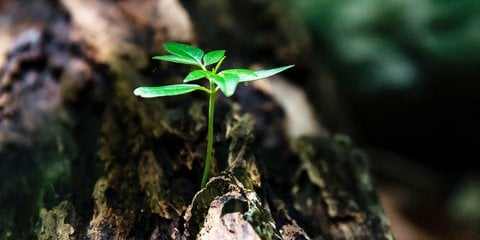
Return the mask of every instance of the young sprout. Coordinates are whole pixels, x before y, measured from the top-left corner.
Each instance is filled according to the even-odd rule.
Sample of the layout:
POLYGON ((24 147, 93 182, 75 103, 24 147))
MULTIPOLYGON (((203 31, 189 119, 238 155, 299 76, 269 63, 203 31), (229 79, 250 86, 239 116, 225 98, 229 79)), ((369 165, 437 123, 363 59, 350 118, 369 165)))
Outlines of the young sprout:
POLYGON ((201 185, 202 189, 207 182, 212 160, 213 144, 213 126, 214 118, 215 94, 219 89, 225 96, 229 97, 233 95, 239 83, 252 81, 266 78, 283 71, 295 65, 290 65, 266 70, 254 71, 246 69, 227 69, 219 72, 220 67, 225 57, 225 50, 215 50, 204 54, 204 51, 198 48, 184 44, 178 43, 165 43, 163 46, 170 55, 158 56, 153 57, 153 59, 195 66, 199 68, 190 72, 183 80, 184 84, 176 84, 163 86, 149 87, 138 87, 133 91, 134 95, 146 98, 180 95, 199 90, 203 91, 209 95, 208 121, 207 138, 207 149, 204 170, 201 185), (189 84, 190 82, 199 80, 204 78, 209 81, 209 88, 196 84, 189 84), (210 71, 206 68, 214 63, 215 65, 210 71))

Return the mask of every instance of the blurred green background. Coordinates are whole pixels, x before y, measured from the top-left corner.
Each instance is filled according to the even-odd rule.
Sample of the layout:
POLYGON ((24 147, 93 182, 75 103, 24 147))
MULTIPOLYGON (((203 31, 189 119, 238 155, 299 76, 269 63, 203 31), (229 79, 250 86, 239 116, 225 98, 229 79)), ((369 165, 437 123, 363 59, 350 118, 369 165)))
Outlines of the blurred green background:
MULTIPOLYGON (((415 219, 421 214, 434 218, 450 217, 461 222, 469 222, 480 233, 480 171, 478 153, 480 142, 480 1, 420 0, 314 0, 298 1, 290 0, 296 15, 300 18, 312 40, 315 53, 337 81, 339 92, 351 124, 352 134, 358 143, 371 150, 374 165, 383 170, 399 181, 404 181, 417 191, 412 209, 424 208, 422 213, 412 214, 415 219), (446 216, 438 216, 424 211, 446 211, 446 216), (425 210, 437 206, 437 210, 425 210)), ((442 224, 429 224, 439 229, 442 224)))
POLYGON ((335 1, 319 0, 291 1, 312 37, 315 51, 337 80, 340 92, 345 99, 357 135, 364 143, 395 151, 420 161, 424 161, 432 167, 445 173, 456 173, 464 170, 476 162, 480 130, 479 118, 480 86, 480 1, 456 1, 400 0, 365 0, 361 1, 339 0, 335 1))

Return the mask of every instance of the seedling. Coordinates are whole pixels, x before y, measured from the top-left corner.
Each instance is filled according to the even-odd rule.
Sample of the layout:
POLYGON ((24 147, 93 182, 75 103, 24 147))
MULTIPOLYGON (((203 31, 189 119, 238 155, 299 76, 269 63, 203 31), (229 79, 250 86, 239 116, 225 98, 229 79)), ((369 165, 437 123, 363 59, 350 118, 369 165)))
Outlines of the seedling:
POLYGON ((253 81, 269 77, 294 66, 295 65, 291 65, 265 70, 254 71, 246 69, 228 69, 218 72, 225 58, 225 50, 215 50, 204 54, 204 51, 195 47, 178 43, 165 43, 163 46, 170 55, 158 56, 153 57, 153 59, 182 64, 193 65, 199 68, 190 72, 183 80, 184 84, 176 84, 163 86, 149 87, 139 87, 134 90, 134 94, 141 97, 146 98, 180 95, 199 90, 208 94, 209 98, 207 140, 207 149, 204 170, 201 183, 202 189, 207 182, 212 160, 213 144, 213 126, 214 118, 215 94, 219 89, 225 96, 229 97, 233 95, 239 83, 253 81), (196 84, 187 84, 190 82, 202 79, 204 78, 209 81, 209 88, 196 84), (210 71, 206 67, 214 64, 216 65, 210 71))

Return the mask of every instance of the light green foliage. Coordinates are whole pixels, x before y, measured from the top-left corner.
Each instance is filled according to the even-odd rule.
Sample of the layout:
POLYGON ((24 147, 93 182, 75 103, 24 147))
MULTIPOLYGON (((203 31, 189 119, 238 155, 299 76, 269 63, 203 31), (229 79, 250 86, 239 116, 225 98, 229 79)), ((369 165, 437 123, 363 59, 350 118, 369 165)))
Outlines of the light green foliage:
POLYGON ((135 89, 134 92, 135 95, 140 96, 145 98, 149 98, 165 96, 170 96, 188 93, 197 90, 204 90, 208 92, 208 89, 205 88, 195 84, 174 84, 176 85, 172 85, 157 87, 140 87, 135 89))
POLYGON ((427 76, 444 75, 445 68, 454 77, 454 81, 471 81, 459 79, 458 75, 465 71, 462 67, 476 65, 480 60, 480 1, 422 0, 339 0, 333 1, 317 0, 303 1, 289 0, 308 30, 318 54, 329 67, 333 70, 341 89, 349 94, 368 94, 377 93, 384 94, 384 91, 406 91, 410 92, 413 87, 419 87, 427 76))
POLYGON ((219 89, 225 96, 229 97, 233 95, 239 83, 253 81, 269 77, 294 66, 291 65, 265 70, 254 71, 246 69, 229 69, 218 71, 225 58, 225 50, 215 50, 205 54, 203 50, 189 45, 177 43, 165 43, 164 48, 171 55, 155 56, 153 59, 182 64, 193 65, 199 68, 190 72, 184 79, 182 84, 176 84, 164 86, 148 87, 139 87, 135 89, 133 93, 138 96, 145 98, 180 95, 199 90, 203 91, 209 94, 209 114, 207 140, 207 153, 204 172, 201 186, 204 187, 206 183, 210 169, 213 147, 213 130, 214 102, 215 94, 219 89), (196 84, 185 84, 205 78, 209 81, 209 88, 196 84), (207 66, 216 64, 214 68, 208 71, 207 66))
MULTIPOLYGON (((200 68, 189 73, 183 81, 186 83, 205 78, 215 83, 224 94, 228 97, 233 95, 237 87, 238 83, 252 81, 266 78, 292 67, 293 65, 270 69, 266 70, 254 71, 246 69, 228 69, 217 73, 218 70, 225 57, 225 50, 217 50, 206 53, 205 55, 203 50, 188 45, 177 43, 165 43, 164 48, 172 55, 158 56, 153 57, 153 59, 196 66, 200 68), (206 66, 217 63, 216 67, 208 71, 206 66)), ((170 96, 183 94, 198 90, 202 90, 208 93, 211 91, 217 91, 217 89, 207 89, 199 85, 191 84, 178 84, 159 87, 142 87, 135 89, 134 94, 138 96, 149 98, 150 97, 170 96)))
POLYGON ((213 64, 218 62, 224 57, 225 51, 223 50, 214 50, 216 51, 212 51, 206 54, 205 53, 204 60, 204 64, 205 66, 213 64))

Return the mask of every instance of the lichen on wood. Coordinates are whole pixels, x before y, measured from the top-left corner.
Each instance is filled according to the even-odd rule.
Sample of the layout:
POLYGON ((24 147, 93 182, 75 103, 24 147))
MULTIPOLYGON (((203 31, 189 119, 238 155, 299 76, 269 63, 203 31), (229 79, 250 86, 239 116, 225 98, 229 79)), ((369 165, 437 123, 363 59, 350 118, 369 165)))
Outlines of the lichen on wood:
POLYGON ((185 237, 199 239, 215 239, 219 238, 236 239, 281 239, 280 234, 269 211, 263 206, 263 202, 255 190, 260 188, 259 174, 250 146, 253 142, 253 132, 254 121, 250 115, 243 115, 230 120, 227 126, 227 138, 230 142, 228 159, 229 167, 207 183, 206 187, 196 194, 185 215, 186 227, 185 237))
POLYGON ((70 236, 74 233, 74 229, 72 225, 68 223, 68 215, 71 214, 72 208, 71 204, 66 201, 63 201, 56 207, 50 210, 47 210, 43 208, 40 210, 40 214, 41 224, 36 230, 37 236, 39 240, 64 239, 70 239, 70 236))
POLYGON ((389 227, 388 220, 384 217, 382 209, 378 204, 379 200, 369 176, 368 158, 364 152, 352 145, 349 137, 342 135, 335 135, 331 138, 301 138, 294 143, 293 149, 299 156, 301 163, 295 174, 292 191, 294 208, 304 217, 305 223, 312 222, 320 224, 320 234, 334 239, 343 237, 355 239, 393 239, 389 227), (369 231, 369 229, 377 229, 377 231, 369 231))

